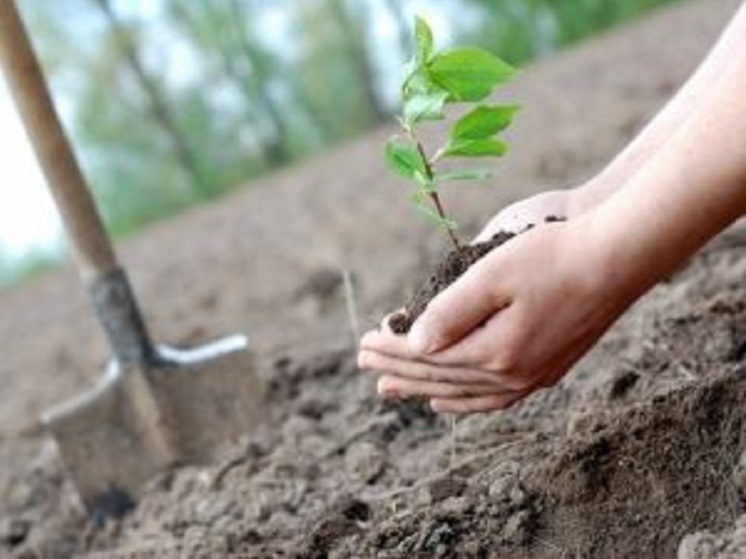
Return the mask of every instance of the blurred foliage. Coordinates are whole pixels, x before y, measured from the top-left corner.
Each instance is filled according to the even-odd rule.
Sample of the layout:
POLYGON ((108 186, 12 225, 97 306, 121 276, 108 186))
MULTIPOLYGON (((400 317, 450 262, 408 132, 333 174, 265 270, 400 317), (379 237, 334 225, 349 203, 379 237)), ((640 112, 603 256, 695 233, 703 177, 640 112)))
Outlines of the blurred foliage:
POLYGON ((160 218, 222 194, 248 180, 354 136, 390 118, 396 109, 397 70, 411 53, 410 23, 417 12, 432 20, 454 40, 479 43, 513 63, 522 63, 671 0, 193 0, 64 0, 25 0, 22 7, 63 117, 110 230, 116 235, 129 233, 160 218))
POLYGON ((20 256, 7 254, 0 248, 0 286, 8 286, 22 283, 33 279, 58 266, 62 260, 61 252, 58 248, 46 250, 36 250, 30 251, 20 256))
POLYGON ((482 46, 499 53, 502 57, 516 65, 554 51, 618 24, 632 19, 652 8, 671 3, 679 0, 464 0, 479 9, 480 15, 478 24, 469 29, 463 38, 474 40, 482 46))

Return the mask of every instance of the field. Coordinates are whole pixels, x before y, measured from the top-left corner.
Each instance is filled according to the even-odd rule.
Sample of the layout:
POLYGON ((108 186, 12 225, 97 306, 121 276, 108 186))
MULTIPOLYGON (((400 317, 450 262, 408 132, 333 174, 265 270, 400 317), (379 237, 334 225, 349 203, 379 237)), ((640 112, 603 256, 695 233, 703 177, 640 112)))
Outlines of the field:
MULTIPOLYGON (((418 403, 383 403, 375 396, 374 379, 356 370, 354 342, 343 297, 342 272, 352 273, 361 322, 368 328, 401 302, 445 246, 426 226, 410 216, 398 182, 386 177, 378 152, 393 128, 383 128, 349 145, 276 175, 262 184, 155 227, 121 245, 121 251, 157 340, 189 345, 235 331, 247 331, 257 354, 257 372, 268 380, 271 411, 264 424, 229 447, 219 465, 172 470, 153 481, 135 512, 98 530, 80 512, 54 446, 37 423, 39 411, 88 387, 102 371, 107 351, 72 268, 43 277, 0 296, 0 557, 337 557, 595 557, 745 557, 746 548, 746 224, 739 222, 638 303, 558 387, 539 393, 507 412, 461 418, 456 427, 418 403)), ((445 199, 469 233, 505 203, 540 190, 577 184, 604 164, 672 93, 697 64, 738 3, 731 0, 702 0, 680 5, 529 67, 506 93, 527 108, 509 137, 515 151, 496 175, 494 188, 469 187, 445 199)))

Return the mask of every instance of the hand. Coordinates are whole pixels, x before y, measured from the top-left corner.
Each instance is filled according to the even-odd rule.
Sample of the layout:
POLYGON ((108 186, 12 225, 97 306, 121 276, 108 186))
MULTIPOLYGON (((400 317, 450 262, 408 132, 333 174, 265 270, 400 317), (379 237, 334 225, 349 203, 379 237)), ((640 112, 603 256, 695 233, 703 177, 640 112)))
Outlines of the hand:
POLYGON ((506 231, 514 233, 522 232, 528 228, 545 222, 550 217, 569 219, 573 219, 594 208, 601 203, 620 186, 603 181, 601 177, 596 177, 591 181, 572 189, 546 191, 516 202, 504 208, 491 219, 475 239, 474 243, 489 240, 499 231, 506 231))
POLYGON ((540 388, 554 385, 600 337, 615 319, 636 297, 616 286, 609 276, 614 270, 608 264, 597 232, 590 227, 590 219, 540 225, 496 249, 474 265, 458 280, 433 300, 407 337, 395 335, 385 327, 362 337, 358 365, 384 374, 379 381, 379 392, 385 395, 428 397, 435 411, 464 413, 502 409, 540 388))
POLYGON ((568 210, 573 207, 572 200, 575 190, 555 190, 543 192, 525 199, 520 200, 504 208, 491 219, 475 239, 475 242, 487 241, 500 231, 506 231, 514 233, 522 232, 529 227, 545 222, 547 217, 569 218, 575 216, 570 216, 568 210))

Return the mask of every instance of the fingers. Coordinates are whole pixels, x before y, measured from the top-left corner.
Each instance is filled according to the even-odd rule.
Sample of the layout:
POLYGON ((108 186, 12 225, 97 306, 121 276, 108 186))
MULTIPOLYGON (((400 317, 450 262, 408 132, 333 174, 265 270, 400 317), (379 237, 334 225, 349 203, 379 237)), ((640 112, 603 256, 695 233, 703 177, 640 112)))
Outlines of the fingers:
POLYGON ((410 349, 406 336, 397 335, 386 329, 380 330, 373 330, 365 334, 360 341, 360 349, 381 353, 386 355, 403 359, 414 359, 418 356, 410 349))
POLYGON ((510 305, 507 297, 499 294, 495 285, 495 266, 491 258, 487 257, 472 266, 455 282, 431 301, 422 315, 417 319, 407 337, 409 350, 417 354, 427 355, 443 349, 455 343, 498 311, 510 305))
POLYGON ((475 239, 474 242, 484 242, 492 238, 497 232, 502 231, 517 233, 524 231, 527 227, 541 223, 549 216, 562 217, 567 215, 568 203, 569 198, 568 191, 547 191, 509 205, 492 218, 475 239))
POLYGON ((494 411, 506 409, 536 391, 554 386, 564 377, 587 348, 587 343, 576 343, 574 347, 561 359, 554 363, 539 374, 535 375, 529 385, 521 390, 483 396, 475 396, 451 398, 436 397, 431 399, 431 408, 438 413, 457 413, 461 414, 494 411))
MULTIPOLYGON (((454 367, 444 367, 427 363, 405 359, 401 359, 372 351, 361 350, 358 357, 358 365, 362 368, 410 379, 434 382, 451 383, 468 385, 491 384, 494 388, 499 385, 500 379, 491 372, 473 369, 454 367)), ((424 396, 428 393, 419 393, 424 396)))
POLYGON ((378 380, 378 393, 385 396, 397 396, 402 397, 425 396, 431 398, 438 398, 455 399, 494 395, 500 389, 493 384, 453 384, 434 381, 420 380, 389 375, 385 375, 378 380))
POLYGON ((494 314, 482 326, 478 327, 452 345, 442 350, 427 356, 428 361, 448 366, 484 369, 499 375, 506 374, 517 368, 520 353, 525 345, 523 341, 527 334, 523 326, 524 322, 519 305, 515 304, 494 314))
POLYGON ((443 397, 433 398, 430 403, 433 410, 439 413, 457 413, 461 414, 493 411, 505 409, 526 396, 529 392, 511 392, 513 393, 495 394, 483 396, 463 397, 457 398, 443 397))

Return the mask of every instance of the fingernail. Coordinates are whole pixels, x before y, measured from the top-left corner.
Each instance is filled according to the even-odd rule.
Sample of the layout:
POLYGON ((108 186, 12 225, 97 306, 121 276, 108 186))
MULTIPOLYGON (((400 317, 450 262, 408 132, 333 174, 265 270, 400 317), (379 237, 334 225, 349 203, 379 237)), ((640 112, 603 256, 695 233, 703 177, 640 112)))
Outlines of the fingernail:
POLYGON ((366 369, 367 367, 366 351, 360 351, 357 356, 357 364, 358 368, 362 369, 366 369))
POLYGON ((359 346, 362 348, 367 348, 371 341, 378 333, 377 331, 369 331, 362 336, 359 341, 359 346))
POLYGON ((391 393, 391 388, 388 386, 389 382, 388 378, 384 376, 379 378, 377 385, 377 390, 380 395, 387 395, 391 393))
POLYGON ((410 331, 407 337, 407 342, 410 350, 416 353, 426 354, 431 350, 431 341, 429 336, 422 324, 419 322, 415 322, 410 331))

